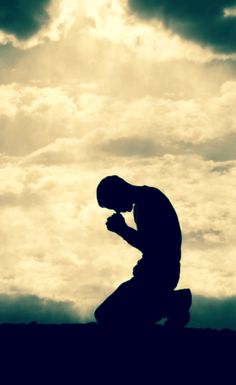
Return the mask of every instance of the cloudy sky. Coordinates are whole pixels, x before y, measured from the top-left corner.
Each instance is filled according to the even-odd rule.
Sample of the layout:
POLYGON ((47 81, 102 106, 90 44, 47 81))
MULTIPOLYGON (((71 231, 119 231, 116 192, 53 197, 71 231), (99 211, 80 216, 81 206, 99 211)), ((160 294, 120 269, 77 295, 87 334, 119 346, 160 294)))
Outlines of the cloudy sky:
MULTIPOLYGON (((196 300, 194 305, 195 325, 214 326, 218 327, 236 324, 236 257, 235 252, 236 214, 235 209, 236 169, 236 1, 116 0, 36 0, 28 2, 21 0, 0 0, 0 222, 1 255, 0 272, 0 320, 22 320, 22 311, 27 319, 52 320, 50 310, 54 308, 54 320, 84 320, 91 319, 93 310, 119 283, 130 277, 133 266, 140 257, 138 252, 106 229, 104 223, 110 211, 98 208, 95 197, 96 186, 102 177, 117 173, 132 184, 157 186, 169 197, 177 211, 183 232, 182 273, 178 288, 190 287, 196 300)), ((132 225, 132 218, 127 215, 127 222, 132 225)))

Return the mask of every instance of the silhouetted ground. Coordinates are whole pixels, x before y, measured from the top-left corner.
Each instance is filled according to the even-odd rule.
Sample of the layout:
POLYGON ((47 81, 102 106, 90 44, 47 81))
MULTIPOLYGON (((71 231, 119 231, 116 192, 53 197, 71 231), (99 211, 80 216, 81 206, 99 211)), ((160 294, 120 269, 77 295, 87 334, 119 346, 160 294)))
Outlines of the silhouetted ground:
POLYGON ((66 385, 75 384, 139 384, 178 384, 189 383, 211 384, 215 383, 229 384, 235 382, 235 360, 236 332, 230 330, 194 329, 186 328, 179 332, 168 331, 162 326, 156 325, 149 329, 115 330, 104 329, 95 323, 84 324, 46 325, 39 324, 19 325, 0 324, 1 378, 6 377, 2 384, 55 384, 62 383, 66 385))

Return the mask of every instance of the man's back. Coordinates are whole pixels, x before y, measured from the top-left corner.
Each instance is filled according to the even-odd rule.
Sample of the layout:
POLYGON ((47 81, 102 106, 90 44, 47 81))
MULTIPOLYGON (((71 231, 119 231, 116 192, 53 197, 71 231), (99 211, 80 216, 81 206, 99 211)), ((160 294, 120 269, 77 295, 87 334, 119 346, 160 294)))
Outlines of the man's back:
POLYGON ((179 269, 179 263, 181 256, 181 243, 182 239, 181 235, 181 231, 177 215, 172 205, 166 196, 161 191, 156 188, 145 186, 141 186, 139 197, 134 207, 134 217, 139 235, 141 239, 143 256, 142 258, 134 269, 134 276, 150 276, 163 275, 163 278, 172 274, 179 269))

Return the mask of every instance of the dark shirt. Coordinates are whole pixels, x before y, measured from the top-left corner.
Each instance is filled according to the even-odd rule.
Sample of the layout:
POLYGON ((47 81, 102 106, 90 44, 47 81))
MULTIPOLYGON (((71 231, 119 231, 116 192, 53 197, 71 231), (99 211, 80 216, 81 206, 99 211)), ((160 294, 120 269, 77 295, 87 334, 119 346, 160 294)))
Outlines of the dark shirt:
POLYGON ((139 197, 134 206, 134 217, 141 245, 142 258, 134 268, 133 271, 134 277, 147 277, 165 281, 172 278, 176 276, 178 282, 181 253, 181 244, 182 240, 181 231, 177 215, 170 201, 159 189, 142 185, 139 197))

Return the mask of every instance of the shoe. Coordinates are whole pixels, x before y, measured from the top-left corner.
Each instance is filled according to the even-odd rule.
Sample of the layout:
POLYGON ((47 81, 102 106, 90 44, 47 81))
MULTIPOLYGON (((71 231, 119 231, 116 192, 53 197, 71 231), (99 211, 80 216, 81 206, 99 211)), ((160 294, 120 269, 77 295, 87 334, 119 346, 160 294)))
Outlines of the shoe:
POLYGON ((167 312, 166 316, 167 320, 164 325, 164 326, 169 328, 172 329, 180 329, 187 325, 190 319, 190 314, 189 310, 191 306, 192 302, 192 295, 190 289, 181 289, 183 290, 179 290, 173 291, 168 302, 167 308, 167 312))

